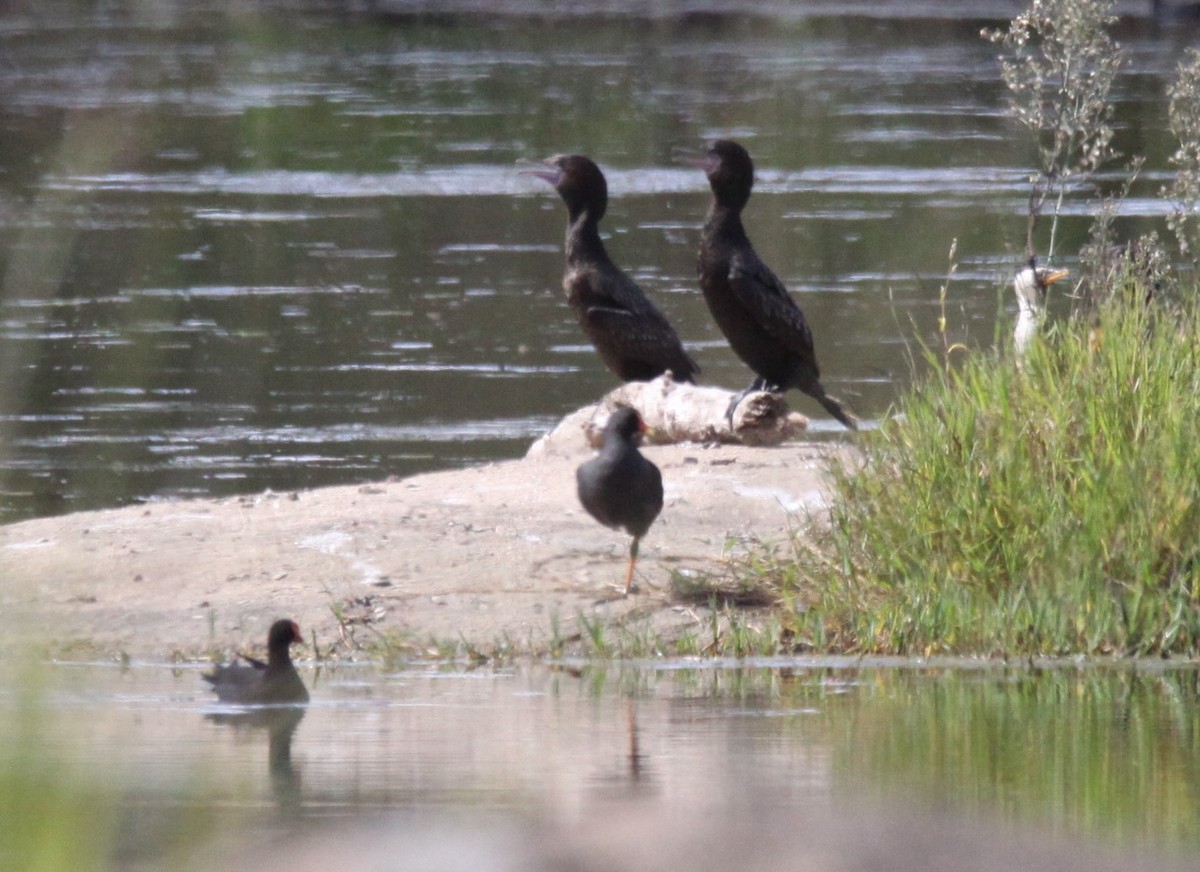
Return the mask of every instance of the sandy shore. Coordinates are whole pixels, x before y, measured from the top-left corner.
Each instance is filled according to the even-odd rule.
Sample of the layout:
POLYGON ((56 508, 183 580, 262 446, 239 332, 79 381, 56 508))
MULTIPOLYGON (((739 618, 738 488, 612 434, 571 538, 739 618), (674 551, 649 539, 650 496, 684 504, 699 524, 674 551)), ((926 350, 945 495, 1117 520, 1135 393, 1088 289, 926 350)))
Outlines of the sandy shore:
POLYGON ((727 556, 748 540, 783 541, 796 511, 821 503, 828 445, 794 442, 778 448, 678 445, 645 448, 663 470, 667 504, 642 545, 636 596, 610 601, 611 586, 621 583, 629 538, 598 525, 577 505, 573 470, 587 454, 580 450, 378 483, 217 500, 180 501, 41 519, 0 527, 0 604, 6 644, 33 645, 51 656, 73 659, 122 656, 144 659, 195 657, 261 643, 271 619, 291 615, 324 649, 351 650, 342 640, 370 641, 378 632, 409 640, 418 651, 435 640, 466 641, 487 652, 504 643, 522 648, 544 646, 554 632, 571 635, 581 615, 615 621, 641 615, 662 629, 698 624, 698 612, 670 601, 672 571, 720 572, 727 556))

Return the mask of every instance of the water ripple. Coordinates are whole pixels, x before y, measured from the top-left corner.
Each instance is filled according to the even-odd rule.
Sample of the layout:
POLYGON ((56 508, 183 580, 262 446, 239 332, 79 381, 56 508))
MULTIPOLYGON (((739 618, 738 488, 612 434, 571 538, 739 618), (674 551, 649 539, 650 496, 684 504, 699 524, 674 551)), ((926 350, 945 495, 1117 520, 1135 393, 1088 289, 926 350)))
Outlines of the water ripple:
MULTIPOLYGON (((505 165, 461 165, 408 172, 365 174, 318 171, 293 171, 237 172, 215 169, 187 172, 50 176, 42 183, 46 189, 79 192, 119 192, 139 194, 211 194, 358 199, 402 197, 437 197, 549 195, 544 185, 505 165)), ((893 194, 975 193, 1022 190, 1027 184, 1028 168, 990 166, 918 168, 901 166, 832 166, 790 171, 763 168, 757 173, 756 192, 769 194, 807 192, 893 194)), ((616 194, 653 195, 707 192, 709 186, 701 174, 691 169, 663 167, 629 169, 605 168, 611 191, 616 194)))

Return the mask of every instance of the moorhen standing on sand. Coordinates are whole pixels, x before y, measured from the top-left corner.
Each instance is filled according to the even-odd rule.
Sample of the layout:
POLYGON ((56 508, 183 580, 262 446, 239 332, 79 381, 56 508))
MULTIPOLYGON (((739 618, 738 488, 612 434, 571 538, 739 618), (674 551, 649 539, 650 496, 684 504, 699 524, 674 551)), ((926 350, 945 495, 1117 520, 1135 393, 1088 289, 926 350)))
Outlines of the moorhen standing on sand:
POLYGON ((781 281, 757 255, 742 224, 741 214, 749 199, 754 179, 753 163, 746 149, 734 141, 718 140, 710 144, 701 158, 685 161, 705 171, 714 195, 703 230, 698 265, 700 285, 714 319, 734 351, 756 374, 755 382, 732 401, 729 410, 730 420, 738 402, 752 390, 782 392, 793 386, 817 400, 828 412, 849 429, 857 429, 857 419, 837 399, 827 394, 822 386, 811 332, 802 312, 781 281))
POLYGON ((603 174, 593 161, 582 155, 560 155, 544 160, 545 168, 526 171, 552 184, 568 208, 568 225, 565 243, 564 291, 580 325, 606 366, 623 381, 649 381, 669 370, 676 381, 693 382, 700 368, 684 349, 678 336, 663 314, 649 300, 641 289, 610 260, 597 227, 607 208, 607 184, 603 174))
POLYGON ((586 511, 599 522, 615 529, 623 529, 633 537, 624 593, 627 597, 632 589, 633 575, 640 542, 662 509, 664 497, 661 473, 657 466, 641 454, 637 447, 637 438, 648 429, 637 410, 623 405, 614 411, 605 428, 601 450, 597 456, 578 467, 576 475, 578 496, 586 511))
POLYGON ((202 676, 209 683, 221 702, 240 704, 273 704, 304 703, 309 700, 309 694, 290 657, 289 649, 292 644, 303 642, 298 625, 293 621, 281 618, 271 626, 268 636, 268 659, 266 663, 244 654, 240 655, 249 665, 232 664, 216 666, 213 671, 202 676))

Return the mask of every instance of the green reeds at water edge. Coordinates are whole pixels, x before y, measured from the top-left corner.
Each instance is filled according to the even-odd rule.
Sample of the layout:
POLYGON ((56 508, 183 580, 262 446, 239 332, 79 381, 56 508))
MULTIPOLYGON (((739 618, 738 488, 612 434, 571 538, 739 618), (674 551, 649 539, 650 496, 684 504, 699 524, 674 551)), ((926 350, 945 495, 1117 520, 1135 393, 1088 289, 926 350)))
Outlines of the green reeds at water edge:
MULTIPOLYGON (((1059 665, 1044 669, 1013 668, 900 670, 861 677, 876 680, 859 688, 855 705, 831 710, 831 730, 842 738, 834 747, 831 766, 841 784, 852 783, 882 801, 920 802, 924 799, 967 814, 992 814, 1001 809, 1009 822, 1029 824, 1046 833, 1082 835, 1091 846, 1107 844, 1150 854, 1166 851, 1193 858, 1200 833, 1200 797, 1194 788, 1200 773, 1200 674, 1192 665, 1163 665, 1143 661, 1129 664, 1059 665), (869 717, 862 700, 871 698, 869 717)), ((1155 869, 1158 861, 1134 855, 1128 869, 1155 869)))
POLYGON ((797 642, 812 648, 912 654, 948 652, 994 655, 1075 654, 1200 655, 1200 309, 1195 302, 1173 309, 1117 294, 1091 319, 1070 319, 1030 348, 1020 366, 1003 354, 970 351, 951 366, 929 353, 930 374, 901 400, 899 413, 863 443, 863 462, 836 470, 829 525, 811 531, 783 585, 797 642))

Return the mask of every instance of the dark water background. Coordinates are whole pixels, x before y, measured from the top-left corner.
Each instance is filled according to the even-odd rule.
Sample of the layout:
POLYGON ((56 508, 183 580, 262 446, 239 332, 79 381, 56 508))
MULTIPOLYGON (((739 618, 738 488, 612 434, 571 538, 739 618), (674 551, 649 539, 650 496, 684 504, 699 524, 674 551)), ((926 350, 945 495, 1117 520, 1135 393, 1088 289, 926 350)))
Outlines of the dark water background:
MULTIPOLYGON (((711 383, 740 388, 749 378, 713 325, 694 282, 695 248, 709 193, 699 172, 672 164, 671 151, 721 134, 746 143, 760 170, 746 222, 759 250, 794 291, 813 325, 827 386, 869 420, 883 414, 910 377, 910 339, 932 339, 951 241, 958 239, 957 270, 948 292, 952 339, 988 347, 1014 306, 1005 284, 1021 255, 1030 143, 1006 114, 995 49, 978 32, 1017 11, 1019 3, 814 3, 690 6, 691 15, 661 14, 661 5, 570 4, 571 17, 552 17, 537 3, 459 4, 438 15, 340 14, 304 5, 209 3, 17 3, 0 20, 0 521, 163 498, 349 483, 522 455, 529 442, 564 415, 616 385, 576 329, 559 291, 564 209, 547 185, 516 173, 514 160, 579 150, 591 155, 608 171, 612 200, 605 225, 611 252, 672 319, 711 383)), ((1157 198, 1173 145, 1165 132, 1165 88, 1192 33, 1125 17, 1115 34, 1131 54, 1117 86, 1119 149, 1149 158, 1119 231, 1162 228, 1168 205, 1157 198)), ((1078 251, 1088 220, 1068 219, 1059 250, 1078 251)), ((818 414, 814 433, 838 435, 837 424, 818 414)), ((796 395, 801 411, 821 411, 796 395)))

